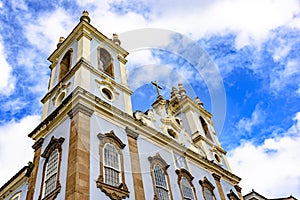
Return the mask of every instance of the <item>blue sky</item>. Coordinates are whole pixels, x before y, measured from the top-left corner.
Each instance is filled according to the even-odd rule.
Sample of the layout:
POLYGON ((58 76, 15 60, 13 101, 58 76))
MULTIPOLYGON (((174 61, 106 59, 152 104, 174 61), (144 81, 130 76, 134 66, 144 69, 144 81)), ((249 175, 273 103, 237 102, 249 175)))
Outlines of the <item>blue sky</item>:
POLYGON ((159 81, 163 87, 162 93, 167 99, 171 87, 181 82, 186 86, 191 97, 199 96, 204 103, 206 109, 214 114, 215 124, 222 124, 217 116, 224 114, 225 120, 217 134, 222 145, 228 152, 228 157, 232 170, 243 179, 241 183, 244 195, 253 188, 267 197, 276 197, 293 195, 300 198, 300 75, 300 2, 295 0, 255 0, 249 1, 237 0, 209 1, 205 0, 177 1, 136 1, 110 0, 66 1, 62 0, 52 1, 0 0, 0 65, 1 69, 0 88, 0 186, 33 157, 32 141, 26 136, 39 122, 42 107, 40 100, 47 90, 49 71, 47 58, 55 48, 60 36, 67 36, 79 21, 82 10, 89 10, 93 26, 109 37, 115 32, 119 34, 124 46, 129 45, 122 35, 133 30, 144 28, 167 30, 176 34, 174 38, 158 48, 144 48, 130 52, 127 67, 130 87, 134 90, 133 99, 134 109, 146 110, 155 99, 155 90, 150 84, 151 79, 159 81), (212 108, 218 100, 211 91, 223 91, 226 99, 225 106, 226 112, 212 108), (214 62, 201 69, 201 62, 197 63, 199 50, 214 62), (216 72, 221 81, 207 76, 209 66, 217 68, 216 72), (142 99, 144 103, 139 103, 136 99, 142 99))

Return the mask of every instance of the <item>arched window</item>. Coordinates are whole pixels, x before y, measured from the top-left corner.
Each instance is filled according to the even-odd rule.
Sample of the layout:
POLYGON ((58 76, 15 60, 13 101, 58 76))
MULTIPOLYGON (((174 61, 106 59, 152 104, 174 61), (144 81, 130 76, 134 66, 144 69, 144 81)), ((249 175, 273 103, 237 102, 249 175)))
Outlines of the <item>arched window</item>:
POLYGON ((200 121, 204 131, 206 137, 210 139, 211 140, 212 140, 211 135, 210 135, 208 127, 206 122, 203 118, 203 117, 200 116, 199 119, 200 117, 200 121))
POLYGON ((43 184, 40 195, 43 199, 54 199, 59 192, 60 192, 60 188, 61 188, 59 180, 60 166, 62 147, 62 143, 64 142, 64 138, 55 139, 53 136, 45 150, 41 156, 45 158, 42 181, 43 184))
POLYGON ((119 154, 116 149, 114 145, 110 143, 106 143, 104 147, 104 172, 104 183, 117 187, 120 185, 120 167, 119 154))
POLYGON ((114 73, 113 60, 111 55, 106 49, 99 47, 98 48, 98 69, 103 71, 107 74, 112 77, 114 77, 114 73))
POLYGON ((60 64, 60 70, 59 77, 59 81, 67 74, 71 67, 72 53, 73 50, 71 48, 64 56, 61 61, 60 64))
POLYGON ((185 169, 177 169, 176 172, 178 176, 178 184, 181 192, 182 198, 184 200, 197 200, 195 189, 193 184, 192 181, 194 177, 185 169))
POLYGON ((122 150, 126 145, 115 135, 113 131, 109 131, 111 132, 103 134, 99 133, 98 137, 100 140, 99 150, 100 158, 100 174, 96 183, 98 188, 108 196, 112 199, 121 199, 129 197, 129 192, 125 182, 124 167, 124 163, 122 150))
POLYGON ((157 200, 168 200, 172 199, 171 189, 169 181, 169 177, 167 171, 167 169, 169 166, 161 157, 158 153, 156 155, 152 157, 147 157, 150 162, 150 167, 153 185, 154 191, 154 199, 157 200))
POLYGON ((185 200, 194 200, 194 196, 192 188, 186 177, 182 177, 181 182, 181 186, 184 199, 185 200))
POLYGON ((199 182, 202 187, 202 191, 204 199, 207 200, 215 200, 215 196, 213 192, 213 191, 215 187, 210 183, 206 177, 204 177, 203 182, 201 179, 199 182))

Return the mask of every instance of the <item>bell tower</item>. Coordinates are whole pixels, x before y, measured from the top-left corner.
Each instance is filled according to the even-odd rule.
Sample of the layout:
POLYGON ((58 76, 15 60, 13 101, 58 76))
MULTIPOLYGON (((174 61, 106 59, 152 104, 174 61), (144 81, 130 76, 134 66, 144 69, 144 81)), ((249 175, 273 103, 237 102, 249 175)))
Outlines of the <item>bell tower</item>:
POLYGON ((84 11, 80 19, 80 23, 78 24, 67 38, 60 37, 56 50, 50 55, 48 59, 51 63, 50 67, 51 73, 49 83, 48 92, 42 100, 43 106, 42 120, 46 118, 77 88, 81 88, 107 103, 132 116, 131 96, 132 92, 128 87, 125 65, 127 61, 125 58, 129 53, 120 46, 121 42, 117 34, 113 34, 113 38, 109 39, 90 24, 91 20, 87 11, 84 11))
MULTIPOLYGON (((113 38, 109 39, 90 24, 91 20, 87 11, 83 11, 80 21, 67 37, 60 37, 57 47, 48 59, 51 63, 50 67, 51 73, 47 93, 42 99, 43 106, 42 121, 29 135, 35 142, 33 146, 34 150, 33 168, 29 181, 26 200, 39 199, 58 199, 77 200, 94 199, 92 195, 103 191, 100 195, 110 195, 110 192, 117 192, 118 198, 129 197, 129 190, 133 191, 133 184, 126 186, 125 181, 124 169, 118 168, 116 173, 122 174, 122 183, 115 191, 106 185, 107 177, 99 167, 104 165, 98 163, 103 160, 102 153, 99 149, 99 145, 104 145, 100 140, 110 143, 114 138, 116 147, 112 144, 108 148, 121 148, 125 156, 130 154, 126 143, 120 141, 127 141, 127 135, 125 129, 124 120, 133 119, 131 101, 132 92, 128 86, 126 72, 126 57, 129 53, 122 48, 117 34, 113 34, 113 38)), ((132 177, 125 177, 131 181, 132 177)), ((123 158, 126 162, 129 158, 123 158)))

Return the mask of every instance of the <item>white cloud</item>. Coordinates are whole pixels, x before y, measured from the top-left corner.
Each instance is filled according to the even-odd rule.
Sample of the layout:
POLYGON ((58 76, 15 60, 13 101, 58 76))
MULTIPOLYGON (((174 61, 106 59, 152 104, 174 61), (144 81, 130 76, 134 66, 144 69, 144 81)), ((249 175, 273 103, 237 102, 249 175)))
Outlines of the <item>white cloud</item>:
POLYGON ((25 4, 24 0, 14 0, 10 1, 10 2, 12 6, 12 8, 14 11, 18 11, 20 8, 20 10, 24 10, 26 11, 28 9, 26 3, 25 4))
POLYGON ((70 13, 69 13, 61 8, 59 8, 51 12, 42 13, 37 19, 31 19, 33 16, 29 17, 30 20, 26 20, 26 23, 22 24, 25 29, 25 34, 31 44, 35 45, 37 49, 41 50, 41 51, 50 55, 55 48, 58 41, 61 36, 67 37, 72 30, 75 24, 71 17, 70 13))
POLYGON ((229 31, 237 32, 236 47, 240 48, 253 42, 259 44, 268 38, 269 32, 271 30, 295 20, 294 15, 300 12, 299 1, 295 0, 282 1, 278 0, 268 0, 264 1, 256 0, 249 1, 231 0, 226 0, 224 1, 211 1, 209 4, 202 1, 195 1, 188 4, 184 1, 176 2, 176 5, 172 2, 158 4, 157 6, 153 5, 157 14, 155 20, 153 20, 154 24, 160 27, 167 27, 171 29, 176 30, 182 33, 191 33, 196 39, 207 33, 225 33, 229 31), (192 23, 195 26, 191 26, 192 23))
POLYGON ((2 38, 0 36, 0 66, 1 70, 0 87, 0 94, 5 95, 9 95, 13 92, 15 85, 15 78, 12 74, 12 68, 9 64, 6 59, 7 55, 6 56, 5 50, 3 44, 2 38))
POLYGON ((33 150, 31 146, 33 145, 33 140, 26 136, 34 129, 34 127, 38 124, 40 120, 40 116, 33 115, 31 116, 27 116, 22 119, 18 122, 13 120, 1 126, 0 127, 0 169, 1 167, 0 174, 0 185, 2 185, 7 181, 24 166, 27 165, 28 161, 33 161, 33 150))
POLYGON ((251 118, 244 118, 240 119, 238 123, 237 122, 237 127, 239 131, 245 131, 249 133, 251 133, 254 126, 258 125, 262 123, 263 123, 265 116, 264 118, 264 113, 262 109, 261 109, 259 104, 257 105, 256 105, 255 109, 251 115, 251 118))
POLYGON ((300 74, 299 67, 300 63, 298 61, 294 60, 289 60, 282 70, 275 70, 270 76, 271 80, 270 85, 270 87, 276 91, 278 91, 282 89, 289 84, 296 84, 294 83, 298 81, 297 76, 299 76, 300 74))
POLYGON ((298 112, 294 119, 294 124, 284 133, 279 136, 278 135, 274 137, 265 139, 263 143, 259 145, 256 145, 251 142, 246 142, 229 152, 228 159, 235 174, 236 174, 242 178, 241 185, 243 189, 243 194, 247 194, 252 188, 268 198, 283 197, 288 196, 291 194, 297 198, 300 198, 300 170, 299 172, 300 161, 299 157, 300 153, 300 112, 298 112))

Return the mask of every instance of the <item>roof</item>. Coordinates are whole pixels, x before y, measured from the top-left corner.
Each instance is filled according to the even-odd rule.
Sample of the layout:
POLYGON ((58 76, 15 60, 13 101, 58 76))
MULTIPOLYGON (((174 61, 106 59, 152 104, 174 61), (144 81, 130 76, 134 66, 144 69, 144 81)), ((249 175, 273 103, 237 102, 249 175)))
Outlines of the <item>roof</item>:
POLYGON ((3 190, 11 183, 19 176, 24 172, 27 171, 28 167, 29 166, 25 166, 20 170, 10 179, 0 188, 0 194, 2 191, 3 190))
POLYGON ((245 200, 253 199, 250 197, 257 197, 257 199, 262 200, 260 199, 269 200, 297 200, 297 198, 296 198, 291 195, 287 197, 273 198, 267 198, 257 192, 252 189, 252 191, 247 194, 243 196, 245 200))

